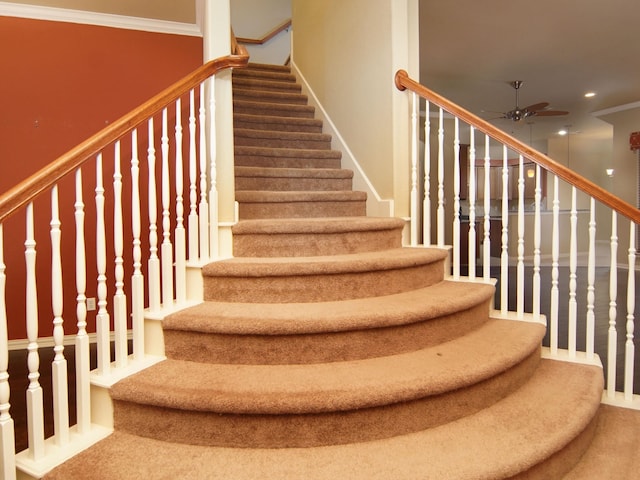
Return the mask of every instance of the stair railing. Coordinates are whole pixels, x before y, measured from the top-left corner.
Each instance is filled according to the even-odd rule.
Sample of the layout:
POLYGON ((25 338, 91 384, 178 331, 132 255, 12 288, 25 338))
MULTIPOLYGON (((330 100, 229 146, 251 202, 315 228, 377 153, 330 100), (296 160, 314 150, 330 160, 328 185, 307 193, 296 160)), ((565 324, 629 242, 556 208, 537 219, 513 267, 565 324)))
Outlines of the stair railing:
POLYGON ((105 434, 95 420, 101 413, 91 405, 90 390, 107 385, 158 360, 147 352, 157 350, 145 330, 145 318, 160 318, 190 302, 186 276, 190 265, 199 266, 215 257, 217 236, 216 211, 216 131, 214 91, 214 76, 222 70, 247 66, 247 51, 234 42, 234 53, 207 63, 63 155, 0 197, 0 446, 2 479, 16 479, 16 467, 37 479, 54 465, 89 445, 105 434), (25 321, 28 381, 26 391, 13 391, 11 395, 26 395, 28 448, 15 456, 15 425, 10 410, 8 331, 25 321), (52 382, 53 436, 45 441, 45 390, 40 383, 40 355, 47 343, 53 343, 52 382), (68 401, 69 391, 64 343, 75 344, 75 411, 70 411, 68 401), (13 267, 24 252, 24 279, 13 267), (52 325, 45 328, 39 319, 49 312, 53 315, 52 325), (93 296, 97 297, 95 326, 87 311, 92 310, 93 296), (89 348, 94 326, 96 341, 95 354, 89 348), (90 196, 95 203, 95 215, 85 205, 90 196), (71 327, 70 310, 76 310, 76 327, 71 327), (36 252, 47 262, 36 265, 36 252), (70 428, 70 416, 76 418, 77 424, 70 428), (50 249, 42 238, 50 235, 50 249), (76 331, 65 338, 65 331, 76 331))
POLYGON ((395 75, 397 89, 411 91, 411 153, 410 243, 444 247, 450 244, 452 251, 452 278, 488 281, 497 277, 496 314, 548 322, 547 343, 549 356, 598 363, 598 355, 604 367, 606 382, 605 401, 640 408, 639 379, 634 373, 635 361, 634 343, 636 227, 640 220, 640 211, 604 189, 413 80, 402 70, 395 75), (596 257, 609 278, 605 314, 596 318, 596 275, 596 257), (604 258, 596 255, 596 210, 605 216, 603 232, 609 233, 604 258), (628 244, 618 238, 619 220, 624 220, 628 229, 628 244), (628 245, 626 264, 618 261, 619 242, 628 245), (562 260, 568 263, 568 284, 561 285, 560 278, 562 260), (548 184, 552 209, 543 211, 548 184), (525 207, 525 189, 528 181, 533 194, 525 207), (490 201, 494 190, 501 191, 497 205, 490 201), (497 167, 501 177, 492 181, 491 167, 497 167), (570 206, 561 211, 561 197, 569 198, 570 206), (626 292, 618 292, 618 282, 626 283, 626 292), (541 295, 544 285, 550 285, 549 296, 541 295), (583 267, 578 266, 579 251, 584 253, 583 267), (624 352, 623 364, 619 365, 618 351, 624 352), (586 285, 586 293, 578 291, 578 283, 586 285), (560 293, 568 293, 568 300, 563 304, 560 293), (541 305, 541 298, 548 298, 548 305, 541 305), (551 259, 543 266, 542 257, 551 259), (597 344, 596 337, 607 339, 597 344), (618 307, 625 296, 624 308, 618 307), (424 142, 421 154, 421 134, 424 142), (587 306, 578 304, 580 298, 587 306), (515 282, 509 277, 515 273, 515 282))

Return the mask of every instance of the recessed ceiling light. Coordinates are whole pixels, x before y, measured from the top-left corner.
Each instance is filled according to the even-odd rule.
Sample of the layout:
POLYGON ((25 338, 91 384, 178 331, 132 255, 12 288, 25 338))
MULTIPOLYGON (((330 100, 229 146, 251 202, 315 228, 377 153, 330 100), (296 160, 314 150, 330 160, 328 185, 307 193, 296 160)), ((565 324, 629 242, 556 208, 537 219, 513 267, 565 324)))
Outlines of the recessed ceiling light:
POLYGON ((563 129, 559 131, 558 130, 558 135, 565 136, 563 135, 567 135, 568 131, 564 129, 563 129))
POLYGON ((588 92, 583 95, 587 98, 591 98, 597 95, 596 94, 595 92, 588 92))

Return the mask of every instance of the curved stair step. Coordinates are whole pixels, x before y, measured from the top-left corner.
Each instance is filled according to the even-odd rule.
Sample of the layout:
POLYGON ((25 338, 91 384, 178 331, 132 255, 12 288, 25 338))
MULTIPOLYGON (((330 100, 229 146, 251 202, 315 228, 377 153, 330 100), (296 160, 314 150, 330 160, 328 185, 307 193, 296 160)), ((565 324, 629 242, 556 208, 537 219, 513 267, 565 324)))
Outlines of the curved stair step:
POLYGON ((239 218, 243 220, 248 219, 281 218, 301 218, 366 216, 366 193, 357 191, 266 191, 236 191, 236 200, 239 205, 239 218))
POLYGON ((166 357, 173 359, 205 363, 272 364, 295 364, 333 362, 387 356, 417 350, 446 342, 480 327, 489 317, 490 304, 494 293, 493 285, 443 281, 436 285, 403 293, 373 298, 303 304, 259 304, 216 302, 206 302, 168 316, 163 322, 166 357))
POLYGON ((288 148, 311 149, 329 150, 331 147, 331 136, 327 134, 298 132, 287 132, 260 130, 239 128, 234 128, 234 135, 235 145, 242 146, 270 147, 277 148, 288 148))
POLYGON ((400 248, 391 250, 343 255, 300 257, 262 257, 234 258, 212 263, 203 267, 204 299, 211 301, 258 303, 301 303, 342 300, 394 294, 428 286, 440 282, 444 276, 444 260, 448 253, 442 249, 400 248))
POLYGON ((402 246, 402 232, 405 222, 398 218, 346 217, 328 218, 273 219, 242 220, 233 227, 233 248, 235 257, 256 257, 307 256, 357 253, 398 248, 402 246))
POLYGON ((322 133, 322 120, 311 118, 288 117, 261 115, 243 114, 234 112, 234 128, 261 129, 275 131, 304 132, 313 133, 322 133))
POLYGON ((151 437, 159 434, 167 440, 193 444, 274 448, 346 443, 390 437, 434 427, 472 414, 497 402, 524 384, 533 374, 540 360, 540 344, 545 328, 541 324, 490 319, 479 328, 449 342, 412 352, 385 357, 326 364, 290 365, 226 365, 166 360, 115 385, 111 388, 116 429, 151 437), (171 389, 162 388, 170 383, 171 389), (199 431, 193 432, 196 423, 199 431))
POLYGON ((274 148, 247 146, 235 146, 234 150, 236 166, 248 166, 278 168, 328 168, 341 169, 341 152, 332 150, 298 149, 274 148))
POLYGON ((299 191, 343 191, 352 189, 353 171, 344 169, 312 169, 257 167, 236 166, 235 171, 235 185, 236 191, 249 190, 257 190, 284 191, 288 190, 299 191))

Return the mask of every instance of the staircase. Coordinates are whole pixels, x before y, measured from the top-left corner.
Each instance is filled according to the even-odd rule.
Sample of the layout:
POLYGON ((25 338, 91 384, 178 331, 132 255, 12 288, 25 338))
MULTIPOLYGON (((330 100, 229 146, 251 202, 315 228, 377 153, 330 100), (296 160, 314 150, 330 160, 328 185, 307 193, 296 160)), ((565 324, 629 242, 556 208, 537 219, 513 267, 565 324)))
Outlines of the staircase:
POLYGON ((493 285, 450 281, 445 274, 446 250, 402 247, 403 220, 366 217, 366 195, 351 189, 352 172, 340 169, 340 159, 288 67, 253 65, 250 69, 234 71, 236 193, 241 220, 234 228, 234 257, 204 267, 204 303, 166 317, 163 325, 167 360, 116 384, 112 389, 115 433, 46 475, 47 479, 377 479, 565 478, 570 479, 632 478, 639 466, 637 451, 640 414, 599 404, 604 384, 600 367, 542 358, 543 324, 492 317, 493 285))

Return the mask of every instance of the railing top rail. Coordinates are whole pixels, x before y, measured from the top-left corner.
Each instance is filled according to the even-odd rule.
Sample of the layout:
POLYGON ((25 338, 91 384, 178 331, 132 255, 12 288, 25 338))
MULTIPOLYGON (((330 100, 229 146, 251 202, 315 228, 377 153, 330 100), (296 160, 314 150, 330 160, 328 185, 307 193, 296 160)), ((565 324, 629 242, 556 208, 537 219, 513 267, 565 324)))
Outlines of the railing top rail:
POLYGON ((22 182, 0 195, 0 223, 43 192, 50 188, 63 177, 76 169, 93 156, 118 139, 135 128, 146 119, 158 112, 209 77, 224 69, 244 67, 248 64, 249 57, 245 48, 236 44, 234 48, 235 54, 218 58, 206 63, 133 110, 127 113, 91 137, 74 147, 22 182))
POLYGON ((588 194, 627 218, 636 223, 640 223, 640 210, 575 172, 499 129, 488 122, 450 101, 410 78, 407 72, 399 69, 395 76, 396 87, 400 90, 408 89, 442 108, 475 128, 507 146, 512 150, 534 162, 580 190, 588 194))
POLYGON ((290 27, 292 23, 291 19, 288 19, 281 24, 276 27, 271 31, 259 39, 254 39, 241 37, 237 37, 237 42, 247 44, 261 45, 267 42, 280 33, 290 27))

